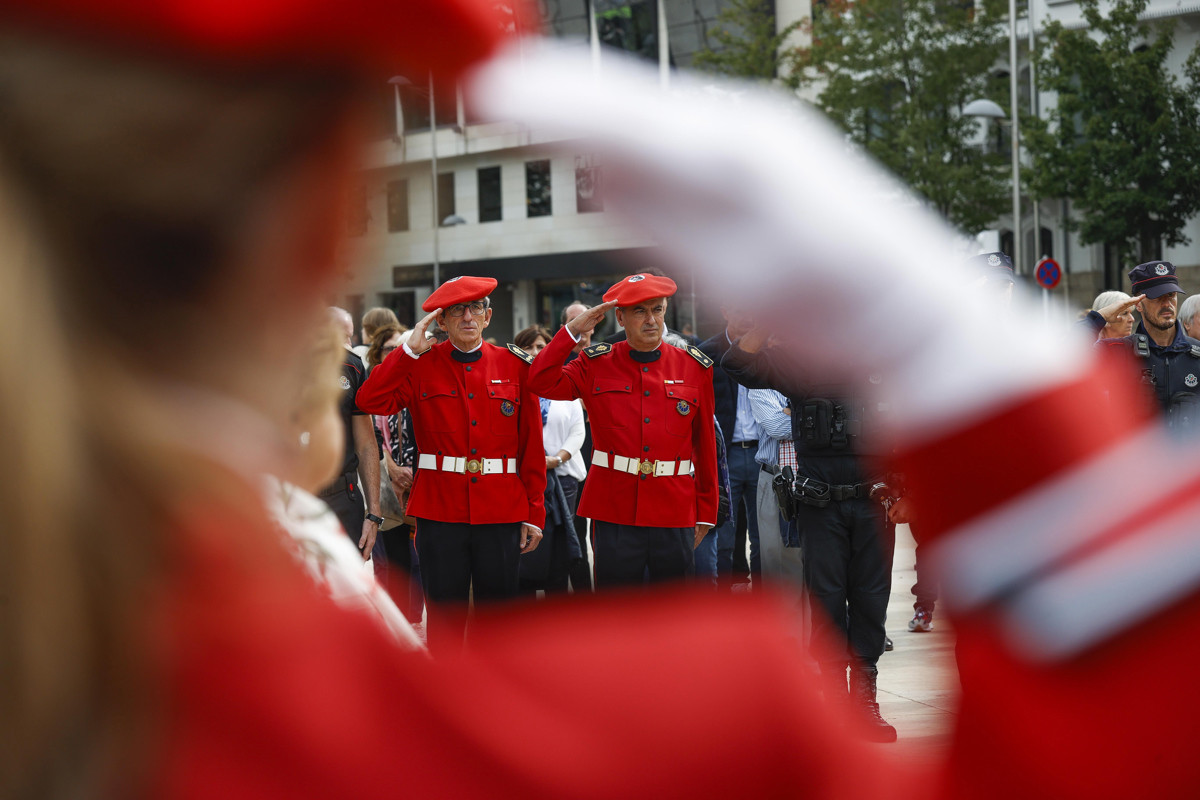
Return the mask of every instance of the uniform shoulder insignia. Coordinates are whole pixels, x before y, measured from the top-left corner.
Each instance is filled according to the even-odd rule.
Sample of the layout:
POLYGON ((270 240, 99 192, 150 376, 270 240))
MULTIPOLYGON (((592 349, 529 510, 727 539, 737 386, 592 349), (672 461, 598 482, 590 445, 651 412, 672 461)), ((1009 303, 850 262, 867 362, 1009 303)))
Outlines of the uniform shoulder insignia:
POLYGON ((590 346, 581 351, 590 358, 594 358, 604 354, 610 352, 612 348, 611 344, 602 342, 590 346))
POLYGON ((512 343, 508 343, 507 347, 510 352, 527 363, 528 364, 532 364, 533 358, 529 353, 512 343))
POLYGON ((1192 345, 1190 349, 1190 355, 1194 358, 1200 359, 1200 345, 1192 345))
POLYGON ((701 364, 706 370, 713 366, 713 359, 712 359, 701 351, 698 347, 691 345, 687 346, 687 352, 701 364))

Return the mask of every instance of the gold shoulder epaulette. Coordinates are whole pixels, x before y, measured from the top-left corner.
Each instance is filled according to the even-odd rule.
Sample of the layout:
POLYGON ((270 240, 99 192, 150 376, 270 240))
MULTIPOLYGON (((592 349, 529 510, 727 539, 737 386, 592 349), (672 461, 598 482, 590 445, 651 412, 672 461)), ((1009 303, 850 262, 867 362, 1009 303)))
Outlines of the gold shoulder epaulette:
POLYGON ((585 348, 582 352, 590 358, 594 358, 609 352, 613 349, 611 344, 602 342, 585 348))
POLYGON ((705 354, 696 346, 689 345, 687 348, 687 352, 701 364, 706 369, 711 368, 714 362, 710 357, 705 354))
POLYGON ((527 363, 528 364, 532 364, 533 358, 529 353, 512 343, 508 343, 507 347, 510 352, 527 363))

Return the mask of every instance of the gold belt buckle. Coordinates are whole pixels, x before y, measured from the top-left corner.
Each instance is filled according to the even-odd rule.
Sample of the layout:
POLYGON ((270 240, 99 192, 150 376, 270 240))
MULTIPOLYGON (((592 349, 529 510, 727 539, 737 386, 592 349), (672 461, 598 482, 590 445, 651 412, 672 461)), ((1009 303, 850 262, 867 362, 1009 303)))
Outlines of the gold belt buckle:
POLYGON ((466 470, 470 473, 477 473, 481 472, 482 464, 480 460, 472 459, 466 462, 466 470))
POLYGON ((648 460, 642 460, 639 469, 642 474, 647 475, 654 474, 657 462, 648 460))

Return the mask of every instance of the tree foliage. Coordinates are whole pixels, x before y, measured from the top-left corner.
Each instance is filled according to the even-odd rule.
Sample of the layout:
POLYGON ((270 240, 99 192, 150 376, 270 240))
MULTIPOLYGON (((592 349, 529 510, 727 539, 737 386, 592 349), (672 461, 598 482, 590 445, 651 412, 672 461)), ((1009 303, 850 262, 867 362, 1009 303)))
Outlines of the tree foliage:
POLYGON ((1055 21, 1046 26, 1038 63, 1039 88, 1057 93, 1057 104, 1042 121, 1031 121, 1023 138, 1033 160, 1028 187, 1039 197, 1069 197, 1078 215, 1071 220, 1084 244, 1104 242, 1116 247, 1121 264, 1136 258, 1155 258, 1159 241, 1171 246, 1188 243, 1183 227, 1200 209, 1200 47, 1188 55, 1180 78, 1169 71, 1167 62, 1173 48, 1171 27, 1137 21, 1148 0, 1114 0, 1108 16, 1101 15, 1097 0, 1079 0, 1090 30, 1068 30, 1055 21))
POLYGON ((699 69, 729 76, 772 81, 777 76, 782 63, 786 39, 799 25, 793 24, 778 32, 771 0, 728 0, 728 5, 717 15, 718 26, 708 36, 717 43, 717 47, 707 47, 696 54, 693 64, 699 69))
POLYGON ((1011 186, 1005 156, 978 145, 979 120, 961 116, 962 107, 973 100, 985 97, 1006 105, 1008 86, 991 75, 1007 41, 997 0, 982 0, 977 4, 945 0, 829 0, 814 7, 814 18, 810 25, 811 45, 791 52, 788 82, 796 88, 811 86, 820 90, 816 103, 856 141, 896 174, 946 218, 965 232, 975 233, 989 226, 1006 208, 1011 186))

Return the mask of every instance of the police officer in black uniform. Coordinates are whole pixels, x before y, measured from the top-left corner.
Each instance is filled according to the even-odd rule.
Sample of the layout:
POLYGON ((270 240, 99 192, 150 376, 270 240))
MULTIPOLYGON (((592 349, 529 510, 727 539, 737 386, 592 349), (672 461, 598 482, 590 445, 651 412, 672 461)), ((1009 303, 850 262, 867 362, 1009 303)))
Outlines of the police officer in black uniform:
POLYGON ((1128 272, 1134 295, 1145 295, 1137 305, 1142 319, 1132 336, 1121 339, 1101 340, 1100 345, 1130 346, 1141 367, 1144 381, 1152 390, 1169 428, 1180 434, 1196 434, 1200 428, 1200 340, 1188 337, 1177 317, 1180 294, 1184 294, 1178 283, 1175 265, 1166 261, 1156 260, 1136 266, 1128 272))
POLYGON ((812 384, 804 379, 805 369, 785 348, 766 348, 768 333, 757 327, 730 346, 721 363, 729 375, 748 388, 772 388, 788 396, 792 412, 793 437, 798 465, 795 487, 795 523, 799 526, 806 586, 826 612, 813 614, 813 635, 835 644, 838 652, 820 666, 830 698, 846 697, 846 670, 850 667, 851 698, 864 714, 870 739, 881 742, 896 741, 895 729, 880 716, 876 695, 877 661, 884 651, 886 612, 891 589, 894 526, 888 522, 882 504, 871 496, 886 491, 881 476, 867 474, 863 456, 880 455, 880 407, 845 385, 812 384))

